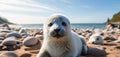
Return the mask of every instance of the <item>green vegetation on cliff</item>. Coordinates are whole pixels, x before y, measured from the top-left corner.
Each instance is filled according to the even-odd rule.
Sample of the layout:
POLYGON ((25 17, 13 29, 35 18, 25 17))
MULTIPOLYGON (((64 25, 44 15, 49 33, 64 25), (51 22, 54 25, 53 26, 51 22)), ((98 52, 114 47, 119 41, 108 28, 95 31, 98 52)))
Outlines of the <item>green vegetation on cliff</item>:
POLYGON ((112 22, 120 22, 120 12, 119 12, 115 14, 114 14, 111 20, 109 21, 112 22))
POLYGON ((10 22, 5 18, 1 17, 0 18, 0 24, 4 24, 5 23, 10 24, 14 24, 10 22))

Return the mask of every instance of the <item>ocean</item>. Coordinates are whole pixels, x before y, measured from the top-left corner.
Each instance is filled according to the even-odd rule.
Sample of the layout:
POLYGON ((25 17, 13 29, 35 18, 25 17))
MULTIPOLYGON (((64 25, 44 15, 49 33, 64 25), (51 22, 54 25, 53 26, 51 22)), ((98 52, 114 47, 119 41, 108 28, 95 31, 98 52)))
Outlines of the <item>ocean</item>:
MULTIPOLYGON (((94 28, 92 27, 99 28, 105 28, 106 24, 104 23, 72 23, 71 26, 73 28, 94 28)), ((24 28, 43 28, 43 24, 20 24, 19 26, 23 27, 24 28)))

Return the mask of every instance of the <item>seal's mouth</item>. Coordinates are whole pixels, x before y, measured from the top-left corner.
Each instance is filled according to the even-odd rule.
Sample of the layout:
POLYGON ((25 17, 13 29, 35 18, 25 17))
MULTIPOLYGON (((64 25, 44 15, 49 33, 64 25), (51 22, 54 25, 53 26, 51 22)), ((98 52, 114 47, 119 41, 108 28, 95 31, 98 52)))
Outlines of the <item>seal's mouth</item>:
POLYGON ((64 36, 64 35, 57 34, 52 37, 60 38, 64 36))
POLYGON ((60 30, 56 30, 50 31, 49 35, 54 38, 61 38, 65 36, 65 31, 61 29, 60 30))

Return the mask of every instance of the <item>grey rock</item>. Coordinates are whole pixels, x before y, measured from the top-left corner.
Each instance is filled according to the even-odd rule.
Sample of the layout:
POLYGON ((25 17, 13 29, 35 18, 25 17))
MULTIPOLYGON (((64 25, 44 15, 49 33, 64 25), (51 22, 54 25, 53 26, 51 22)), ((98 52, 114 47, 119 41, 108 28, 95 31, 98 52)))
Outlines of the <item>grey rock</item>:
POLYGON ((11 29, 8 24, 5 23, 5 24, 0 25, 1 28, 2 26, 2 28, 10 30, 11 29))
POLYGON ((18 57, 18 56, 15 52, 9 51, 7 51, 5 52, 1 54, 0 53, 0 57, 18 57))
POLYGON ((37 44, 39 40, 33 37, 28 37, 23 40, 23 45, 24 45, 28 47, 33 46, 37 44))
POLYGON ((28 34, 26 33, 21 33, 21 36, 24 38, 28 37, 28 34))
POLYGON ((9 33, 13 31, 6 29, 5 29, 0 29, 0 33, 1 32, 9 33))
POLYGON ((35 38, 42 40, 43 40, 43 35, 36 35, 35 38))
POLYGON ((3 40, 0 40, 0 42, 1 44, 3 40))
POLYGON ((3 32, 1 32, 0 35, 0 37, 5 37, 7 33, 3 32))
POLYGON ((20 29, 19 31, 20 35, 22 33, 27 33, 26 29, 20 29))
POLYGON ((4 37, 0 37, 0 40, 4 40, 4 37))
POLYGON ((9 33, 5 36, 8 37, 13 37, 13 36, 17 38, 21 38, 22 37, 19 33, 15 32, 10 32, 12 33, 9 33))
POLYGON ((17 40, 14 38, 7 38, 3 40, 2 43, 2 44, 6 46, 13 45, 17 45, 17 40))

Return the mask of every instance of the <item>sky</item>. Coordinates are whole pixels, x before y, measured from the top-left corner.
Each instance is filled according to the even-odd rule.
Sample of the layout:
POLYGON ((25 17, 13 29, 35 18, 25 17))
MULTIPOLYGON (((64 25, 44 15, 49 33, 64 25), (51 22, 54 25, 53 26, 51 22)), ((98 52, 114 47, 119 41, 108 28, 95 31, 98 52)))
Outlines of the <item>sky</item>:
POLYGON ((45 22, 45 20, 47 20, 50 15, 55 14, 57 13, 66 15, 68 19, 69 19, 71 23, 103 23, 107 21, 108 17, 111 18, 112 18, 112 16, 116 13, 120 11, 120 0, 0 0, 0 16, 5 18, 7 19, 11 22, 19 24, 40 24, 45 22))

